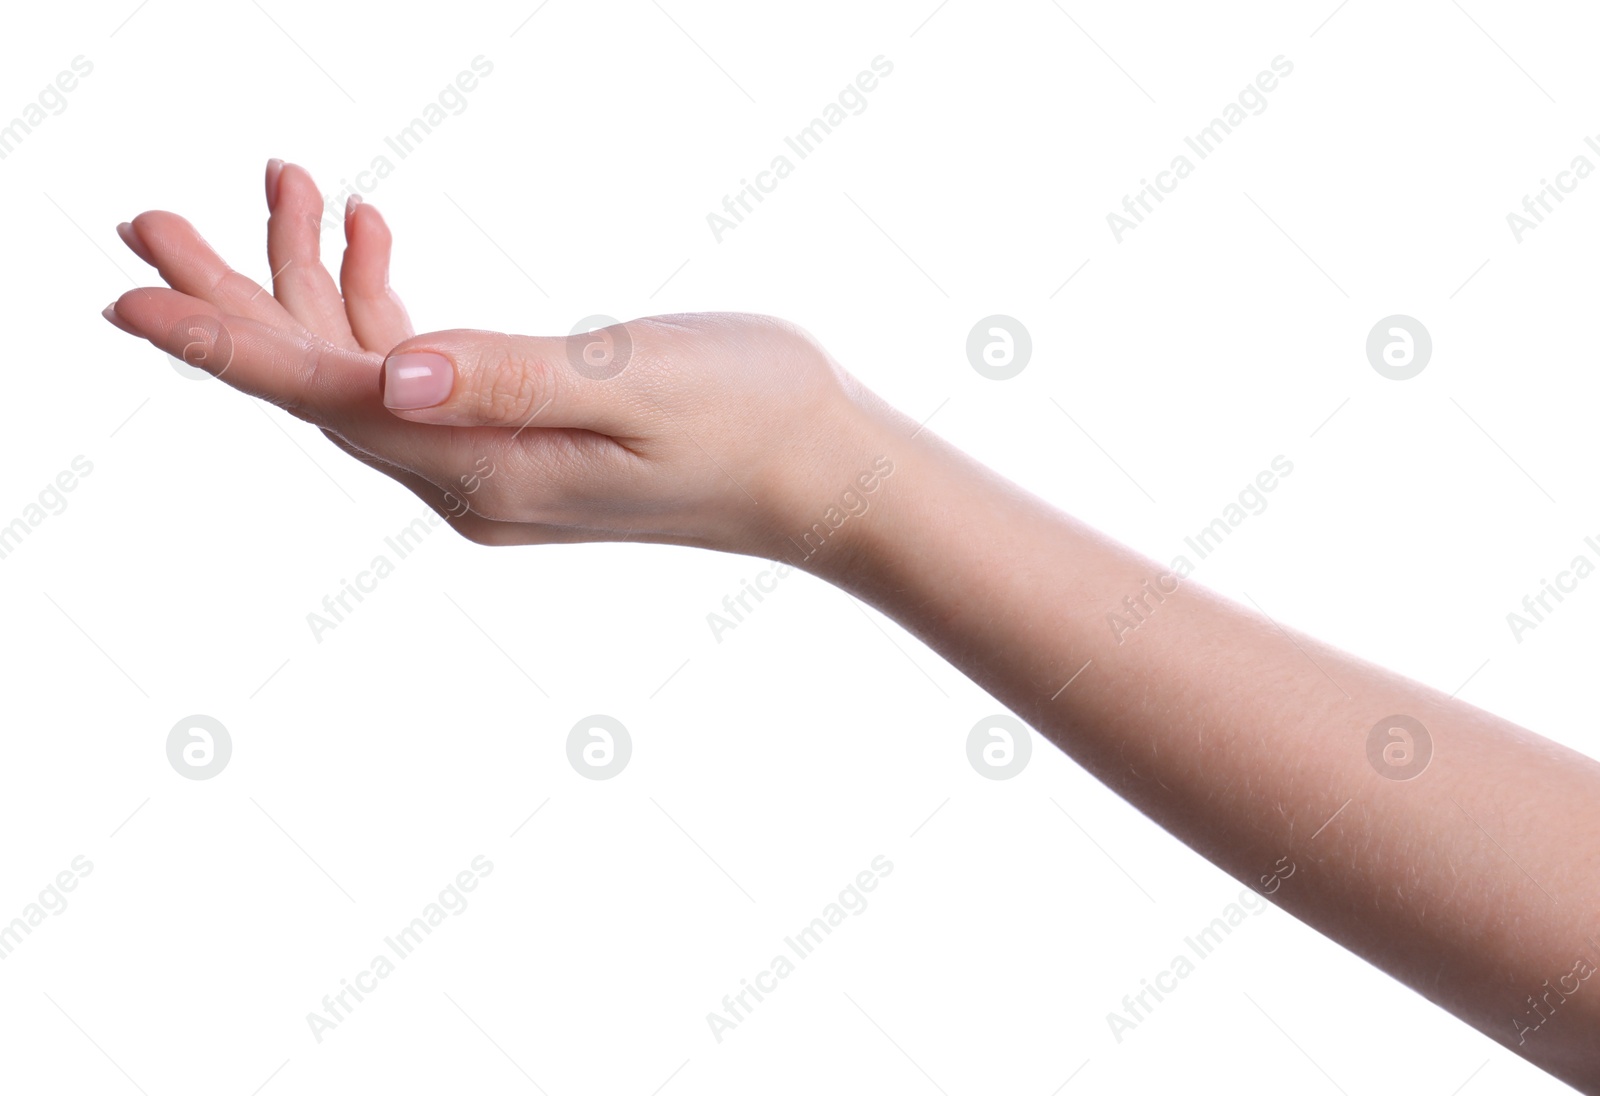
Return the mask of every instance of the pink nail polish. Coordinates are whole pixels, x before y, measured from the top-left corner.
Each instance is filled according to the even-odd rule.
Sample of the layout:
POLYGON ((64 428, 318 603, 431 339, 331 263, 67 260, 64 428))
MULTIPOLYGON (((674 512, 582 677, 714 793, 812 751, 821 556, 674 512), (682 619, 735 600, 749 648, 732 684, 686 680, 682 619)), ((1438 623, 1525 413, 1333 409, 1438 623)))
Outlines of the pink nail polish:
POLYGON ((102 315, 109 323, 128 334, 138 334, 135 330, 118 316, 115 311, 115 301, 102 311, 102 315))
POLYGON ((384 401, 388 408, 400 410, 411 410, 432 407, 444 401, 449 395, 453 386, 454 376, 453 364, 446 356, 432 352, 408 352, 391 355, 385 360, 384 401))
POLYGON ((119 236, 133 253, 143 261, 152 266, 156 265, 148 250, 138 236, 131 223, 123 222, 116 227, 119 236))
POLYGON ((274 210, 277 201, 279 181, 285 163, 282 159, 273 158, 268 161, 265 180, 266 199, 270 212, 274 210))

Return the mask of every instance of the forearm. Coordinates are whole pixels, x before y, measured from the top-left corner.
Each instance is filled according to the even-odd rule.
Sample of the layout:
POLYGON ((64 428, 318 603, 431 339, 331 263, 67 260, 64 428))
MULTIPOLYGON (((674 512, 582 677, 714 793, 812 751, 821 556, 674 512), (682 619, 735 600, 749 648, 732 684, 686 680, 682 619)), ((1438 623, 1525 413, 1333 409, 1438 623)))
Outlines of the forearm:
POLYGON ((1254 887, 1286 856, 1298 873, 1273 896, 1285 909, 1547 1070, 1588 1091, 1600 1091, 1600 979, 1584 980, 1600 960, 1600 763, 1424 686, 1315 642, 1185 581, 1158 578, 1167 570, 1050 507, 923 431, 895 414, 874 409, 850 428, 855 448, 887 452, 895 465, 845 543, 807 565, 900 621, 1118 793, 1214 863, 1254 887), (1433 760, 1419 776, 1398 781, 1368 759, 1368 737, 1375 725, 1398 713, 1419 720, 1431 739, 1433 760))

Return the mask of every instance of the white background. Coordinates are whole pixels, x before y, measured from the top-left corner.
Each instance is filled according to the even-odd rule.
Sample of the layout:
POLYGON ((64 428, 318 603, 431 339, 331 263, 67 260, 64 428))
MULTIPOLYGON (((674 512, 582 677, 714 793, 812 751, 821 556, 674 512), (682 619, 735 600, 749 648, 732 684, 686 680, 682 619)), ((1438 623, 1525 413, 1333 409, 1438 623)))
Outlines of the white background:
POLYGON ((367 1091, 1085 1093, 1215 1088, 1482 1095, 1566 1089, 1273 907, 1247 921, 1120 1044, 1105 1020, 1242 889, 1117 799, 1042 739, 1021 776, 991 782, 966 761, 966 732, 1000 706, 890 621, 798 573, 717 643, 705 618, 764 563, 641 544, 486 550, 439 530, 320 644, 305 619, 424 508, 410 493, 340 455, 311 427, 178 369, 95 316, 109 300, 154 276, 117 241, 113 225, 151 207, 182 212, 241 270, 265 280, 262 164, 273 155, 306 165, 331 194, 480 54, 494 72, 372 192, 398 237, 394 278, 420 330, 465 326, 559 335, 583 315, 733 309, 790 317, 884 397, 1029 489, 1164 562, 1280 453, 1295 469, 1195 578, 1330 641, 1594 755, 1591 683, 1600 581, 1587 583, 1518 643, 1505 617, 1600 533, 1591 489, 1598 180, 1588 180, 1519 244, 1505 218, 1599 133, 1594 15, 1575 3, 1103 5, 1035 0, 755 6, 692 0, 361 8, 280 0, 202 5, 156 0, 7 10, 0 118, 11 118, 80 53, 94 71, 0 166, 9 344, 0 522, 10 522, 79 454, 94 469, 0 566, 9 715, 0 774, 0 920, 17 916, 77 854, 94 864, 70 899, 0 964, 1 1084, 21 1091, 186 1093, 367 1091), (1118 244, 1105 217, 1281 54, 1295 71, 1144 224, 1118 244), (479 853, 495 865, 472 899, 318 1044, 305 1020, 479 853), (895 867, 853 916, 719 1044, 705 1020, 880 853, 895 867), (880 54, 893 75, 720 244, 705 219, 880 54), (1013 381, 980 378, 965 357, 967 330, 992 312, 1016 316, 1032 331, 1034 359, 1013 381), (1363 352, 1369 328, 1400 312, 1431 330, 1435 357, 1415 380, 1382 379, 1363 352), (614 780, 584 780, 565 759, 567 731, 592 712, 624 721, 634 758, 614 780), (235 752, 219 777, 183 780, 164 753, 168 730, 194 712, 225 723, 235 752))

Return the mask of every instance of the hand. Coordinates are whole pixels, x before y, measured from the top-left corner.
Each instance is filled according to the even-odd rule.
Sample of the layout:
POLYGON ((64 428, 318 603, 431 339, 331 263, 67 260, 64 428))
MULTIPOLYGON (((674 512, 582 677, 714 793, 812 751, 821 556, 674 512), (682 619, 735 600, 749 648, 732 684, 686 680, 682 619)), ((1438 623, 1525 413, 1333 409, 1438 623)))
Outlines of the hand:
POLYGON ((185 219, 168 212, 148 212, 119 227, 119 234, 172 288, 132 289, 105 311, 110 322, 317 426, 344 451, 404 484, 472 541, 495 545, 621 539, 687 544, 801 562, 801 536, 883 450, 872 438, 889 412, 797 327, 768 317, 731 314, 663 316, 634 320, 586 336, 542 337, 463 330, 414 335, 406 310, 388 283, 392 235, 376 208, 353 198, 345 215, 346 248, 337 285, 320 259, 321 194, 306 170, 273 160, 267 170, 268 258, 274 274, 272 294, 227 266, 185 219))

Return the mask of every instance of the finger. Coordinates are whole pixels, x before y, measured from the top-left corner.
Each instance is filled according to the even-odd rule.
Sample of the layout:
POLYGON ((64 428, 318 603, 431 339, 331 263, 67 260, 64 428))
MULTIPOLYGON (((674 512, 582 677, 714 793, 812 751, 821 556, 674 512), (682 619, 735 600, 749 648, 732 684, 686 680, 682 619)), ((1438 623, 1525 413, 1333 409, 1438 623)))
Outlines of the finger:
POLYGON ((152 266, 156 265, 154 258, 135 232, 131 223, 123 222, 117 226, 118 235, 130 250, 143 261, 152 266))
POLYGON ((337 347, 301 329, 227 314, 208 301, 165 288, 139 288, 125 293, 112 305, 108 319, 121 328, 146 339, 181 360, 204 369, 239 390, 282 406, 300 417, 320 423, 337 418, 363 417, 381 422, 395 421, 377 408, 373 395, 383 368, 379 355, 337 347))
POLYGON ((384 404, 393 414, 411 421, 465 426, 562 427, 588 429, 621 437, 636 431, 639 419, 636 391, 615 378, 633 351, 626 323, 570 338, 525 336, 457 329, 415 336, 394 347, 386 356, 383 383, 384 404))
POLYGON ((102 311, 102 316, 114 326, 126 333, 139 337, 143 337, 137 329, 117 315, 115 301, 102 311))
POLYGON ((119 234, 134 253, 154 266, 172 289, 213 304, 224 313, 246 317, 266 323, 280 323, 291 319, 275 299, 253 280, 231 268, 208 244, 190 222, 176 214, 160 210, 139 214, 125 229, 119 226, 119 234))
POLYGON ((414 331, 402 302, 389 283, 389 270, 392 251, 392 234, 377 209, 352 196, 345 219, 346 243, 340 278, 346 311, 354 337, 364 348, 382 353, 411 336, 414 331))
POLYGON ((275 200, 271 207, 268 226, 268 254, 275 296, 285 309, 306 328, 333 343, 353 350, 359 346, 350 328, 340 291, 320 259, 320 233, 324 202, 308 172, 297 165, 285 163, 277 175, 275 200))
MULTIPOLYGON (((164 288, 131 289, 105 310, 105 318, 124 331, 146 339, 181 360, 208 371, 236 389, 282 407, 298 417, 339 434, 345 443, 375 460, 456 490, 457 497, 494 502, 486 520, 521 521, 531 514, 557 512, 551 501, 575 495, 589 478, 595 442, 621 451, 619 445, 588 431, 537 431, 518 438, 512 432, 404 422, 385 411, 374 397, 382 366, 379 355, 336 347, 311 335, 224 314, 208 303, 164 288), (542 501, 501 485, 510 481, 539 484, 542 501)), ((556 534, 555 527, 540 540, 590 539, 556 534)))
POLYGON ((149 341, 183 361, 212 373, 234 388, 277 405, 303 419, 338 432, 367 453, 446 485, 470 476, 480 458, 544 469, 546 460, 557 466, 539 474, 539 482, 554 483, 560 455, 545 457, 545 447, 533 443, 555 440, 529 433, 519 441, 508 431, 486 431, 406 422, 388 413, 375 398, 382 367, 379 355, 336 347, 296 327, 292 330, 222 313, 213 305, 166 288, 131 289, 106 310, 105 318, 121 329, 149 341))
POLYGON ((267 164, 265 174, 265 189, 266 203, 270 212, 277 202, 278 182, 286 162, 277 158, 271 158, 267 164))
POLYGON ((590 431, 533 431, 519 440, 510 432, 412 423, 397 419, 378 406, 372 394, 382 367, 379 355, 337 348, 304 332, 297 334, 241 317, 225 316, 206 302, 163 288, 130 290, 104 311, 109 322, 216 376, 234 388, 276 404, 323 428, 344 450, 400 480, 442 512, 462 513, 479 499, 490 506, 488 513, 473 510, 479 520, 493 524, 462 532, 480 543, 551 543, 593 540, 597 535, 575 525, 591 506, 574 507, 597 464, 594 447, 603 445, 622 454, 621 446, 590 431), (534 498, 514 484, 538 483, 534 498))

